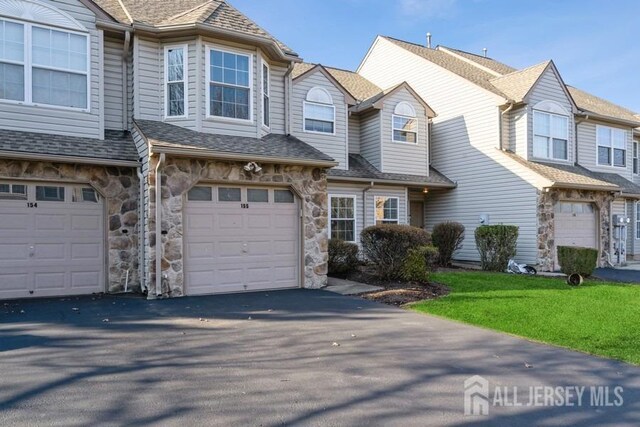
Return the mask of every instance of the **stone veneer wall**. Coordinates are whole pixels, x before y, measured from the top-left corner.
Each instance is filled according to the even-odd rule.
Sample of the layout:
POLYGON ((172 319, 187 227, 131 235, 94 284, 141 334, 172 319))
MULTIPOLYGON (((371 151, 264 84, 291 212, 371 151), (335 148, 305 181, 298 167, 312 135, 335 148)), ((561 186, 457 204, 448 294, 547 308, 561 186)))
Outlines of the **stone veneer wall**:
MULTIPOLYGON (((243 185, 255 183, 287 184, 302 196, 303 217, 302 222, 304 240, 304 288, 320 288, 326 284, 328 264, 328 204, 326 170, 307 166, 287 165, 261 164, 263 170, 257 174, 244 171, 243 167, 247 162, 230 162, 207 160, 186 159, 167 156, 162 171, 162 232, 163 256, 161 265, 163 277, 162 295, 174 297, 184 295, 183 250, 183 205, 186 193, 199 181, 220 181, 243 185)), ((150 274, 148 282, 150 299, 155 297, 155 252, 156 246, 155 223, 155 170, 159 156, 152 156, 149 170, 150 204, 148 213, 150 274)))
POLYGON ((108 246, 108 268, 107 272, 109 293, 123 291, 126 278, 126 272, 130 269, 129 282, 129 288, 134 290, 140 288, 140 281, 138 267, 138 210, 139 186, 137 174, 134 168, 96 166, 90 165, 0 159, 0 178, 14 178, 53 181, 59 181, 71 184, 90 184, 105 198, 107 209, 108 232, 107 236, 108 246))
POLYGON ((610 210, 611 202, 614 197, 610 193, 584 190, 552 190, 538 193, 538 263, 543 271, 549 271, 553 269, 555 262, 554 219, 554 206, 559 201, 591 202, 595 204, 598 210, 600 227, 599 233, 600 241, 600 257, 599 266, 605 266, 611 242, 610 223, 610 210))

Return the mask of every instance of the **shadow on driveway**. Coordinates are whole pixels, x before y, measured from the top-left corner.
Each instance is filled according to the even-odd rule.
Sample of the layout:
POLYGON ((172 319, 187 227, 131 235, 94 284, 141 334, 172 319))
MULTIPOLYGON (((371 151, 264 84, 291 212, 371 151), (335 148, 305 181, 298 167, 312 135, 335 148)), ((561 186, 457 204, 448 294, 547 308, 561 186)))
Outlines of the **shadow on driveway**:
POLYGON ((602 280, 614 282, 627 283, 640 284, 640 270, 629 270, 609 268, 597 268, 594 272, 593 276, 598 278, 602 280))

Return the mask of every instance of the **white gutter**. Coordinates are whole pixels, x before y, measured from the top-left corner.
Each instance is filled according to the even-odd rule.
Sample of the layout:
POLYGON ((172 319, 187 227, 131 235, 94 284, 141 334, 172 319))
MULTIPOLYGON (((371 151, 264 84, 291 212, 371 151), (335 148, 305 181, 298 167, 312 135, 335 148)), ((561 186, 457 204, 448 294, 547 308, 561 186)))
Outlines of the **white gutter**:
POLYGON ((164 164, 165 160, 165 154, 161 153, 156 167, 155 182, 155 243, 156 251, 155 280, 156 296, 162 296, 162 267, 161 265, 163 252, 162 235, 162 202, 161 195, 162 197, 161 186, 161 168, 164 164))
POLYGON ((390 185, 413 186, 419 187, 438 188, 456 188, 457 184, 434 183, 413 181, 403 181, 384 179, 358 178, 354 177, 327 176, 327 181, 354 182, 366 182, 373 186, 374 184, 381 185, 387 184, 390 185))
POLYGON ((499 136, 500 134, 500 149, 505 149, 504 145, 504 141, 503 126, 504 116, 508 113, 514 108, 515 102, 510 100, 508 102, 508 106, 505 110, 501 112, 500 119, 499 136))
POLYGON ((291 88, 289 83, 290 81, 289 77, 293 71, 294 67, 293 63, 290 63, 286 72, 284 76, 285 106, 285 135, 291 135, 290 122, 291 122, 290 115, 290 94, 291 88))
POLYGON ((65 163, 75 163, 97 165, 131 167, 139 167, 139 162, 135 161, 108 159, 62 155, 36 153, 0 151, 0 158, 19 159, 23 160, 46 161, 65 163))
POLYGON ((139 268, 139 276, 141 291, 148 291, 148 286, 145 277, 145 269, 146 265, 145 258, 145 216, 144 193, 144 175, 142 174, 141 167, 136 169, 136 170, 139 181, 139 217, 138 224, 139 268))

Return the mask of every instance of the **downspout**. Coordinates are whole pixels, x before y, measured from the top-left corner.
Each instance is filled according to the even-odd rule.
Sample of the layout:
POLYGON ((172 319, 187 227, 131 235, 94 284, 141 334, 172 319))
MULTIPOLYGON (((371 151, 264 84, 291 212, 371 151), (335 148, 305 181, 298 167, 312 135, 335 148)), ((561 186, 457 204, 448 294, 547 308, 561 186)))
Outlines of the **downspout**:
POLYGON ((131 38, 131 32, 126 30, 125 34, 125 38, 123 47, 122 60, 123 58, 122 67, 122 80, 123 84, 122 89, 122 93, 123 97, 122 102, 122 121, 123 129, 128 129, 128 65, 129 53, 131 38))
POLYGON ((499 117, 499 128, 500 150, 505 151, 504 137, 503 126, 504 116, 512 110, 515 104, 515 102, 510 100, 508 102, 508 107, 503 111, 501 113, 499 117))
POLYGON ((139 258, 139 276, 141 291, 148 293, 148 286, 145 277, 145 268, 146 264, 145 259, 145 240, 146 232, 145 221, 144 186, 145 182, 141 166, 136 169, 136 170, 139 181, 139 220, 138 224, 139 230, 138 234, 139 258))
POLYGON ((156 296, 162 296, 162 269, 161 265, 163 253, 161 220, 162 222, 161 179, 161 168, 164 164, 165 160, 165 154, 161 152, 155 171, 156 171, 155 178, 155 238, 156 256, 155 275, 156 296))
POLYGON ((285 135, 291 135, 290 122, 290 95, 291 97, 290 90, 291 90, 290 86, 290 76, 294 68, 294 64, 290 63, 288 68, 284 76, 284 87, 285 95, 284 99, 285 107, 285 135))

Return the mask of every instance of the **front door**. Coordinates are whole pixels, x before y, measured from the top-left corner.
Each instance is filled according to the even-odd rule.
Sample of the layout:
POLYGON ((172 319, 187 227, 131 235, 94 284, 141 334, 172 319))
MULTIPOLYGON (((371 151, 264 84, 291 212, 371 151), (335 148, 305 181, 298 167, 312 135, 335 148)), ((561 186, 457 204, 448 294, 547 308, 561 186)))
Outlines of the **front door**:
POLYGON ((424 228, 424 202, 420 201, 410 201, 410 225, 416 227, 420 228, 424 228))

